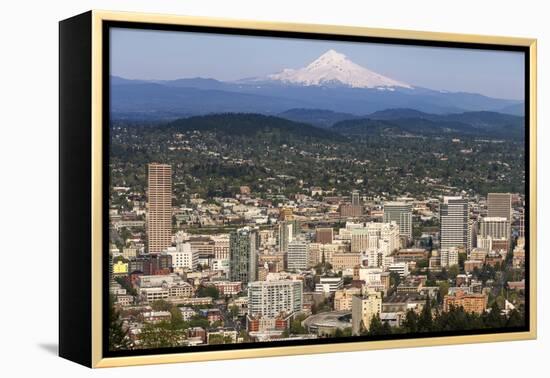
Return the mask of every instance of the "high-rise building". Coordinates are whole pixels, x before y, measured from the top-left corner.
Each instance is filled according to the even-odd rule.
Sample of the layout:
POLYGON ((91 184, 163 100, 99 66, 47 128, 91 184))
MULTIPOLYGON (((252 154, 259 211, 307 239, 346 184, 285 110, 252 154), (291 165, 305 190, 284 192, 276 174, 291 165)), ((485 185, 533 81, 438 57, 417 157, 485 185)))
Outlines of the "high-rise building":
POLYGON ((388 223, 394 221, 399 225, 400 236, 403 236, 412 239, 412 206, 410 203, 398 202, 389 202, 384 205, 384 210, 383 221, 388 223))
POLYGON ((510 248, 510 229, 511 231, 510 223, 505 217, 486 217, 480 222, 479 235, 482 240, 489 239, 491 240, 491 250, 501 250, 507 253, 510 248))
POLYGON ((485 237, 490 236, 494 239, 508 238, 509 235, 510 223, 506 218, 502 217, 487 217, 482 219, 480 223, 479 234, 481 237, 485 237))
POLYGON ((148 165, 148 202, 147 225, 148 252, 154 254, 159 253, 171 246, 171 237, 172 209, 171 205, 172 191, 172 173, 171 166, 167 164, 152 163, 148 165))
POLYGON ((294 240, 288 244, 287 261, 287 269, 291 271, 306 270, 308 265, 308 245, 305 241, 299 240, 294 240))
POLYGON ((249 227, 244 227, 230 233, 230 281, 239 281, 243 283, 248 283, 257 280, 258 255, 258 235, 257 230, 249 227))
POLYGON ((360 199, 359 192, 355 190, 351 192, 351 205, 354 206, 360 206, 360 199))
POLYGON ((452 247, 464 247, 468 252, 469 248, 468 242, 469 240, 469 208, 468 201, 460 197, 444 197, 444 201, 440 208, 440 249, 448 249, 452 247))
POLYGON ((525 237, 525 209, 522 208, 519 213, 519 220, 518 237, 523 238, 525 237))
POLYGON ((477 246, 478 230, 478 221, 473 219, 469 219, 468 224, 468 235, 467 250, 470 251, 477 246))
POLYGON ((355 190, 351 194, 351 203, 341 204, 339 210, 341 217, 346 218, 357 218, 363 216, 363 208, 361 204, 359 192, 355 190))
POLYGON ((220 260, 229 260, 229 234, 222 234, 220 235, 210 236, 214 243, 214 258, 220 260))
POLYGON ((488 193, 487 199, 487 203, 488 217, 501 217, 505 218, 509 221, 513 220, 512 219, 512 194, 508 193, 488 193))
POLYGON ((373 291, 369 291, 362 296, 353 296, 352 303, 352 334, 355 336, 359 335, 363 329, 368 330, 373 317, 381 313, 382 299, 380 292, 373 291))
POLYGON ((320 228, 316 228, 316 242, 318 243, 325 244, 329 244, 333 242, 333 230, 334 229, 330 228, 318 227, 320 228))
POLYGON ((281 221, 278 223, 277 234, 277 243, 279 252, 287 252, 288 248, 288 244, 297 236, 300 230, 299 228, 300 226, 297 220, 289 220, 285 221, 281 221))
POLYGON ((290 314, 302 310, 303 302, 303 292, 302 281, 296 280, 274 280, 272 281, 258 281, 250 283, 248 289, 248 314, 252 316, 262 316, 274 318, 282 314, 290 314))
POLYGON ((488 193, 487 199, 487 203, 488 217, 492 218, 495 217, 505 218, 509 223, 508 233, 507 238, 510 239, 511 232, 511 228, 510 226, 513 220, 512 215, 512 193, 488 193))
POLYGON ((382 249, 385 255, 388 255, 395 250, 399 248, 399 227, 396 222, 388 223, 369 222, 364 225, 366 226, 359 228, 353 228, 351 231, 351 252, 364 252, 373 249, 382 249))

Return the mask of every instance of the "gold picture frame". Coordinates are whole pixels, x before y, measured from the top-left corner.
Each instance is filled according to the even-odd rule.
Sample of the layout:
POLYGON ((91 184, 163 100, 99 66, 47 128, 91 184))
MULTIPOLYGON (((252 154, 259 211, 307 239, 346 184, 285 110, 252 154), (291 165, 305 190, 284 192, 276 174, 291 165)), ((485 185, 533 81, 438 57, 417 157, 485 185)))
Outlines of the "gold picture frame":
MULTIPOLYGON (((60 355, 93 368, 184 362, 337 352, 491 342, 535 339, 537 335, 537 268, 536 264, 537 220, 537 181, 536 150, 537 146, 536 123, 537 112, 536 65, 537 44, 536 39, 371 28, 346 26, 282 23, 138 13, 116 12, 95 10, 61 23, 60 75, 64 76, 64 59, 71 60, 79 47, 89 49, 89 54, 80 59, 89 59, 89 79, 82 93, 89 91, 89 115, 71 120, 89 120, 89 129, 84 125, 77 125, 88 130, 89 146, 89 180, 82 185, 90 185, 89 228, 77 232, 89 233, 89 252, 82 264, 88 263, 89 270, 85 276, 90 278, 89 284, 77 284, 78 288, 87 292, 83 299, 90 302, 85 308, 90 311, 89 317, 83 319, 84 325, 67 326, 67 318, 74 315, 63 300, 76 294, 67 287, 69 278, 61 278, 60 289, 61 300, 60 311, 67 314, 60 317, 60 355), (180 25, 280 32, 316 33, 325 35, 387 38, 414 41, 454 42, 468 44, 518 46, 528 49, 529 59, 528 75, 529 93, 528 123, 529 131, 529 243, 529 304, 529 331, 520 332, 417 338, 292 346, 264 347, 260 346, 256 348, 114 357, 105 357, 103 352, 104 320, 102 313, 104 302, 103 291, 104 273, 102 260, 105 216, 103 212, 104 194, 103 186, 105 146, 102 132, 104 119, 104 67, 103 63, 104 35, 105 22, 123 22, 149 24, 180 25), (81 352, 87 356, 68 351, 72 347, 70 335, 79 327, 90 335, 83 338, 90 345, 81 352), (64 35, 85 30, 85 45, 64 35)), ((69 258, 61 245, 61 275, 68 274, 73 279, 77 279, 73 273, 64 273, 75 267, 62 262, 69 258)), ((67 107, 75 100, 61 94, 61 124, 67 107)), ((61 240, 70 231, 71 223, 68 219, 61 231, 61 240)), ((61 151, 61 166, 66 157, 61 151)), ((66 167, 67 175, 74 168, 66 167)))

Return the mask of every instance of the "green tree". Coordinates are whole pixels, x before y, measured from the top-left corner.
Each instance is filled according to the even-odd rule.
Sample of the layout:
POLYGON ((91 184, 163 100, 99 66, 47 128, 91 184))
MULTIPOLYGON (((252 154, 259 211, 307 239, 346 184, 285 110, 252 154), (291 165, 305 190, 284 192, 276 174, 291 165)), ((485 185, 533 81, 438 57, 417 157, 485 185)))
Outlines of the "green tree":
POLYGON ((172 304, 164 300, 157 300, 151 303, 151 308, 155 311, 168 311, 172 310, 173 306, 172 304))
POLYGON ((232 318, 234 318, 238 317, 239 313, 239 307, 235 305, 231 305, 230 307, 229 305, 229 311, 232 318))
POLYGON ((433 329, 433 323, 432 312, 431 301, 429 297, 428 297, 424 306, 418 319, 418 331, 421 332, 431 332, 433 329))
POLYGON ((131 284, 129 281, 128 277, 115 277, 115 281, 121 285, 127 292, 128 294, 133 296, 137 296, 138 294, 136 290, 131 284))
POLYGON ((395 291, 399 285, 401 281, 401 279, 400 275, 396 272, 391 272, 390 275, 390 284, 393 288, 395 291))
POLYGON ((120 318, 120 314, 114 305, 114 298, 110 297, 109 320, 109 331, 108 329, 109 349, 112 350, 125 350, 131 348, 131 342, 128 336, 128 330, 123 326, 123 322, 120 318))
POLYGON ((414 333, 418 332, 418 316, 414 310, 410 309, 409 309, 406 314, 405 318, 401 326, 405 329, 406 333, 414 333))
POLYGON ((143 326, 139 335, 140 347, 145 349, 174 347, 180 345, 184 337, 183 331, 179 331, 172 329, 171 324, 166 322, 162 322, 157 324, 148 323, 143 326))
POLYGON ((505 320, 501 314, 501 310, 497 302, 498 301, 494 301, 491 306, 490 311, 486 313, 483 320, 486 327, 491 328, 499 328, 505 326, 505 320))
POLYGON ((305 316, 303 315, 298 315, 291 321, 289 330, 290 334, 306 334, 307 332, 305 328, 302 324, 302 322, 305 318, 305 316))
MULTIPOLYGON (((222 336, 224 335, 218 334, 211 334, 208 339, 208 344, 213 345, 225 344, 228 343, 227 337, 222 336)), ((229 339, 229 344, 231 341, 231 339, 229 339)))
POLYGON ((173 306, 170 310, 171 316, 171 325, 173 329, 182 329, 187 328, 187 324, 183 319, 181 312, 178 307, 173 306))
POLYGON ((384 322, 384 324, 381 320, 379 314, 375 314, 371 319, 369 326, 368 335, 373 336, 382 335, 386 335, 391 333, 391 329, 388 323, 384 322))
POLYGON ((522 313, 516 309, 513 310, 512 309, 508 315, 508 318, 506 323, 506 327, 522 327, 525 325, 525 321, 524 317, 522 313))
POLYGON ((196 295, 198 297, 211 297, 214 299, 218 299, 220 295, 219 291, 216 287, 212 286, 202 286, 197 290, 196 295))
POLYGON ((447 281, 443 281, 439 283, 438 297, 438 301, 441 305, 443 302, 444 297, 448 294, 449 287, 449 283, 447 281))
POLYGON ((190 327, 197 327, 208 328, 210 325, 209 321, 205 318, 198 315, 195 315, 190 319, 189 324, 190 327))
POLYGON ((460 272, 459 267, 458 265, 453 265, 449 267, 449 272, 448 270, 449 276, 450 278, 455 279, 460 272))

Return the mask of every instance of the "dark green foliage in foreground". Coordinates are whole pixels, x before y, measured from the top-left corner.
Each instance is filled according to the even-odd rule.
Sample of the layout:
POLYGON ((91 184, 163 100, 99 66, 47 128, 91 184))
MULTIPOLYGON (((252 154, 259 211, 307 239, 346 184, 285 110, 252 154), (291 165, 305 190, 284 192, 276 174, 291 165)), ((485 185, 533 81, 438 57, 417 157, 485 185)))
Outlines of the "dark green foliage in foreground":
POLYGON ((139 337, 140 342, 139 347, 145 349, 157 348, 174 347, 180 345, 185 336, 184 331, 183 330, 173 329, 169 322, 162 322, 157 324, 145 324, 142 328, 139 337))
POLYGON ((123 326, 123 322, 121 318, 120 320, 119 312, 114 305, 114 301, 112 297, 110 298, 109 317, 109 328, 108 332, 109 338, 108 343, 110 351, 117 350, 123 350, 131 348, 131 342, 128 336, 128 332, 123 326))
POLYGON ((408 311, 404 320, 400 328, 391 328, 382 324, 378 316, 373 317, 369 326, 369 331, 363 334, 374 336, 378 335, 397 334, 435 333, 449 331, 460 331, 504 328, 522 327, 525 325, 524 310, 511 310, 507 316, 502 314, 496 302, 491 306, 490 312, 481 315, 473 313, 466 313, 462 307, 456 308, 452 308, 447 312, 433 312, 429 300, 422 312, 418 314, 412 310, 408 311))

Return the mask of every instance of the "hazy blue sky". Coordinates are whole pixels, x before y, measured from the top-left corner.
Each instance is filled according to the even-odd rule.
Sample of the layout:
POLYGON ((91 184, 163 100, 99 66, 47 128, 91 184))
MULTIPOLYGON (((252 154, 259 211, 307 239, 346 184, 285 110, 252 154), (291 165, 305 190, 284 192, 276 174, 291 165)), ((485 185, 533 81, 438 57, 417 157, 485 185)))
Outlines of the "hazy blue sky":
POLYGON ((200 77, 222 80, 234 80, 247 77, 262 76, 280 71, 285 68, 299 68, 308 64, 329 49, 333 49, 346 55, 354 62, 386 76, 416 86, 439 90, 474 92, 497 98, 524 99, 524 62, 522 53, 479 50, 405 46, 327 41, 223 35, 181 32, 134 30, 117 28, 111 30, 111 74, 131 79, 168 79, 200 77))

